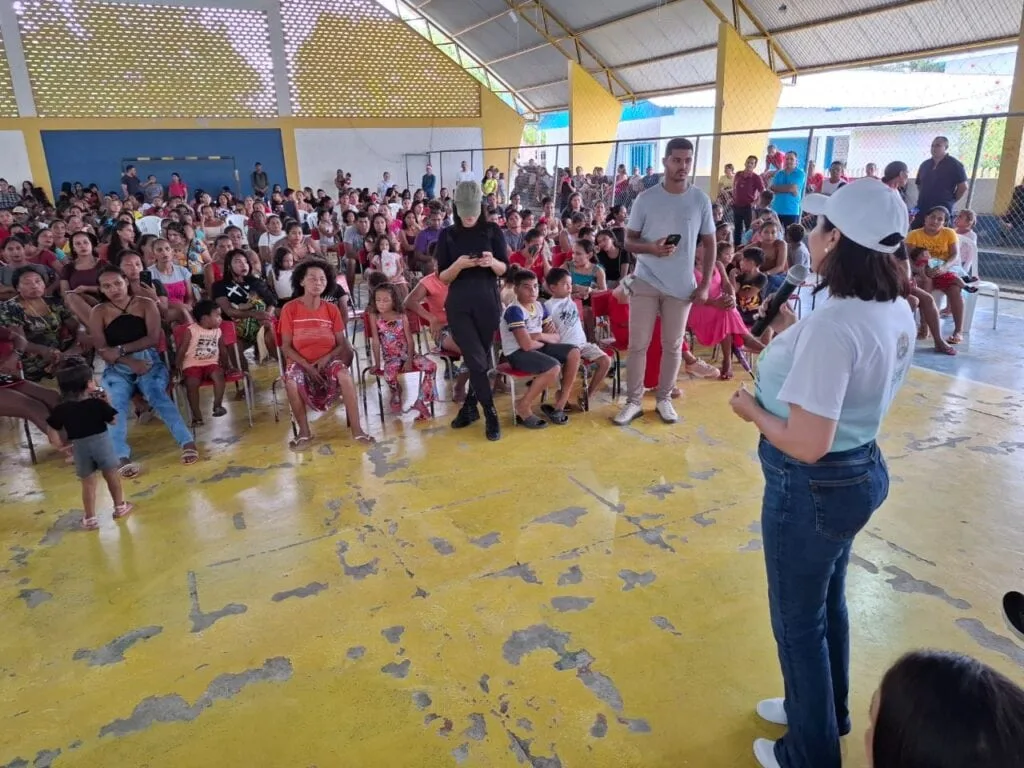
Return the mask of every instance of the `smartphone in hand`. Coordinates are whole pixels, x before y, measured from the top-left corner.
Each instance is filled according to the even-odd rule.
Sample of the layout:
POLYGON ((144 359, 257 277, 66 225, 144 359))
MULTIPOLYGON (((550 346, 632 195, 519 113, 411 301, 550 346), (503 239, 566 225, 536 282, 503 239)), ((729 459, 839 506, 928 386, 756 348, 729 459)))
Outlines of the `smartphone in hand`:
POLYGON ((677 246, 681 241, 681 234, 669 234, 665 239, 665 244, 671 246, 677 246))

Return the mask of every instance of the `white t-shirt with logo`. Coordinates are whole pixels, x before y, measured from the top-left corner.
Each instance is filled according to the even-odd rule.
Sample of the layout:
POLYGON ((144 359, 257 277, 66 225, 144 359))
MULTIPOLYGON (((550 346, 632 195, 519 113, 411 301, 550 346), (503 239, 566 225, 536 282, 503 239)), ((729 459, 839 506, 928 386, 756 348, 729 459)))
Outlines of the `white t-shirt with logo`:
POLYGON ((906 299, 900 298, 893 302, 864 301, 859 299, 829 297, 825 303, 819 302, 816 310, 776 337, 760 354, 756 386, 756 399, 768 412, 787 420, 791 405, 796 405, 808 412, 837 422, 837 431, 829 452, 850 450, 876 439, 881 424, 908 372, 912 358, 917 330, 913 314, 906 299))
POLYGON ((584 346, 587 342, 576 303, 571 296, 563 298, 551 298, 545 302, 545 307, 557 331, 562 343, 580 347, 584 346))
POLYGON ((459 183, 476 180, 476 176, 472 170, 467 170, 463 171, 460 171, 457 176, 457 180, 459 183))

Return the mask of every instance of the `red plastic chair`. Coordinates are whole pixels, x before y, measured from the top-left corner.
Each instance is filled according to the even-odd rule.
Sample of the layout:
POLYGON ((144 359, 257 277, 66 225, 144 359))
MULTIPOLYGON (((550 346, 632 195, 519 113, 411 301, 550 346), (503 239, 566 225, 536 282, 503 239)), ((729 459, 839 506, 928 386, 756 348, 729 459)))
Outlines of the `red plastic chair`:
MULTIPOLYGON (((237 332, 235 325, 232 321, 224 320, 221 325, 222 339, 227 349, 231 363, 236 369, 232 371, 225 371, 225 381, 229 383, 242 384, 244 399, 246 404, 249 427, 253 426, 254 385, 251 375, 241 367, 241 353, 238 347, 237 332)), ((180 347, 183 342, 188 327, 184 325, 177 325, 172 330, 175 347, 180 347)), ((185 390, 184 382, 178 382, 177 389, 180 396, 185 390)), ((200 387, 212 387, 213 383, 209 381, 202 381, 200 387)), ((186 403, 188 398, 182 398, 186 403)))
POLYGON ((608 354, 614 358, 613 393, 613 400, 616 400, 621 392, 621 380, 622 356, 629 351, 629 304, 620 302, 609 292, 600 292, 591 296, 591 308, 596 319, 604 319, 611 334, 610 338, 598 340, 598 345, 608 354))

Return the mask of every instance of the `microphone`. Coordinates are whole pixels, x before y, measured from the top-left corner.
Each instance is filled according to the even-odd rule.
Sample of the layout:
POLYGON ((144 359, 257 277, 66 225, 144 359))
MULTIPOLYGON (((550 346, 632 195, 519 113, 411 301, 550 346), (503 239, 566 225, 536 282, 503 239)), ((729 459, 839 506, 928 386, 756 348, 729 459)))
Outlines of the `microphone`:
POLYGON ((788 270, 784 282, 772 297, 763 315, 756 320, 750 331, 751 335, 757 337, 764 333, 771 323, 778 315, 782 307, 797 289, 810 275, 810 271, 807 267, 800 265, 795 265, 788 270))

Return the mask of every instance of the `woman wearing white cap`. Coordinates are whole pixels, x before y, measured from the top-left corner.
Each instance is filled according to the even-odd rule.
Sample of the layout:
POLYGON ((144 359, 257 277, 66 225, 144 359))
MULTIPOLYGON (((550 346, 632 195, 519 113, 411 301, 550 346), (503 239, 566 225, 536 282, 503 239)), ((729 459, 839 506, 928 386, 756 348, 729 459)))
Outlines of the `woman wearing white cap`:
MULTIPOLYGON (((849 732, 849 630, 845 594, 845 577, 853 540, 888 495, 889 473, 875 440, 881 423, 910 367, 916 328, 906 297, 909 287, 905 271, 894 256, 909 229, 905 205, 879 180, 864 178, 844 186, 830 196, 808 195, 803 209, 819 218, 809 238, 811 264, 829 298, 818 309, 777 336, 760 355, 755 395, 742 388, 730 400, 734 412, 760 430, 759 455, 765 480, 762 520, 770 615, 785 686, 785 698, 762 701, 756 709, 763 719, 789 727, 785 736, 776 742, 758 738, 754 745, 755 758, 766 768, 841 768, 840 736, 849 732)), ((776 326, 793 323, 789 312, 776 326)))

